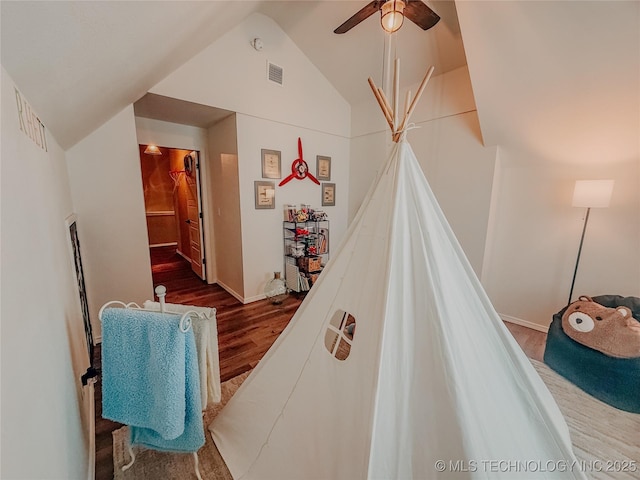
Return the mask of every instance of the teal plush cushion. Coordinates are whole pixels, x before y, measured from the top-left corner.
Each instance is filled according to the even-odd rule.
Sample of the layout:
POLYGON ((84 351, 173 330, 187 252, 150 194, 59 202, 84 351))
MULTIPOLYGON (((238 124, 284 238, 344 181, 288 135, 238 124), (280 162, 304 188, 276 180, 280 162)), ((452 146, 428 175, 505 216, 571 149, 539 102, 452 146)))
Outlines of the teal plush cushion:
MULTIPOLYGON (((611 357, 581 344, 568 337, 562 329, 562 318, 567 306, 554 315, 549 329, 544 356, 544 362, 554 370, 586 392, 602 401, 619 409, 635 413, 640 413, 640 358, 623 359, 611 357)), ((624 297, 617 295, 592 296, 593 300, 602 305, 611 308, 622 306, 629 307, 635 319, 640 322, 640 298, 634 297, 624 297)))

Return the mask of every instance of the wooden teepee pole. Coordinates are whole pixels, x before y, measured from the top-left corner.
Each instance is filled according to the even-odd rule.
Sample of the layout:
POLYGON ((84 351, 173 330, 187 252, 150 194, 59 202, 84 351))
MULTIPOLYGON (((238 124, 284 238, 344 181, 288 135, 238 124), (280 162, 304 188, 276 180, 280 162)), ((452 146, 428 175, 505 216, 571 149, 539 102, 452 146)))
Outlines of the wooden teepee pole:
POLYGON ((394 129, 398 128, 398 122, 399 118, 398 114, 399 104, 399 79, 400 63, 400 59, 396 57, 394 64, 393 94, 393 113, 394 129))
POLYGON ((393 130, 393 121, 391 115, 388 111, 383 99, 382 98, 378 88, 375 85, 374 81, 370 78, 367 79, 371 88, 377 101, 378 101, 379 105, 382 110, 386 120, 392 130, 393 130))
POLYGON ((393 141, 397 143, 400 139, 419 100, 434 71, 434 67, 432 65, 425 75, 419 87, 415 97, 411 101, 411 90, 406 94, 402 120, 399 124, 399 59, 396 59, 394 63, 393 92, 393 106, 390 105, 383 91, 377 87, 372 79, 368 77, 368 82, 379 105, 391 130, 393 141))
POLYGON ((429 81, 434 70, 432 65, 427 72, 421 83, 417 92, 409 108, 405 114, 404 118, 401 124, 396 133, 403 131, 407 124, 425 88, 429 81))

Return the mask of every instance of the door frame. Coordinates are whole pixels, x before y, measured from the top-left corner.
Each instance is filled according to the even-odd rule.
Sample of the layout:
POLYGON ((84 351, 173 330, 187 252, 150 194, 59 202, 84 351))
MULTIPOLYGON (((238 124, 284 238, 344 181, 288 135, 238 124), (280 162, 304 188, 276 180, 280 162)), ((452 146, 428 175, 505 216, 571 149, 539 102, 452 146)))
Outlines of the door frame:
MULTIPOLYGON (((204 218, 205 214, 204 210, 203 193, 201 181, 201 153, 199 149, 165 146, 158 145, 158 148, 170 150, 175 150, 190 153, 195 152, 196 159, 195 164, 196 201, 197 205, 200 231, 200 247, 202 270, 203 274, 201 278, 194 272, 199 278, 208 283, 207 272, 207 249, 205 240, 209 235, 205 235, 204 226, 204 218)), ((180 247, 180 224, 179 213, 176 209, 175 213, 177 234, 178 236, 178 253, 186 259, 182 253, 180 247)), ((146 147, 148 144, 140 143, 139 147, 140 154, 143 150, 140 147, 146 147)), ((147 242, 150 249, 149 237, 147 234, 147 242)), ((167 176, 171 171, 171 165, 167 171, 167 176)), ((186 176, 186 171, 183 170, 182 174, 186 176)), ((142 187, 144 190, 145 185, 143 180, 142 187)), ((139 161, 142 161, 142 156, 140 155, 139 161)))

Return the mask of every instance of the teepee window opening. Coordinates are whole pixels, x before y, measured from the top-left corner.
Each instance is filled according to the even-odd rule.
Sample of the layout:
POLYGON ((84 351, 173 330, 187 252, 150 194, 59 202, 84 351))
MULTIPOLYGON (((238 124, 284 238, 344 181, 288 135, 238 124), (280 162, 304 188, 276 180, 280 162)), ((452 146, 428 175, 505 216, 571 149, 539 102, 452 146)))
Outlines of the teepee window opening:
POLYGON ((347 312, 341 310, 337 310, 332 317, 328 326, 325 336, 325 346, 331 355, 340 360, 344 360, 349 356, 352 343, 355 333, 356 320, 352 315, 347 312))

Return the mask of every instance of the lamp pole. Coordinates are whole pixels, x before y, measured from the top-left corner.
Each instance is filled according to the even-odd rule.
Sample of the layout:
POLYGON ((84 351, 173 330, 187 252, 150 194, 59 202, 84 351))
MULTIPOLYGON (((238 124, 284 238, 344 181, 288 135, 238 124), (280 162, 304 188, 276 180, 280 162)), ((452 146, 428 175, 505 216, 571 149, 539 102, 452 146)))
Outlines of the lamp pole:
POLYGON ((582 248, 586 230, 588 220, 591 207, 587 207, 586 214, 580 242, 573 276, 568 302, 570 305, 573 292, 576 277, 580 258, 582 248))

